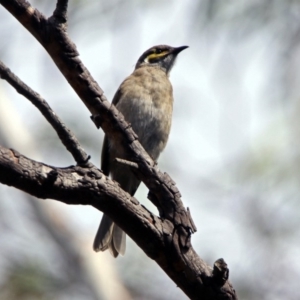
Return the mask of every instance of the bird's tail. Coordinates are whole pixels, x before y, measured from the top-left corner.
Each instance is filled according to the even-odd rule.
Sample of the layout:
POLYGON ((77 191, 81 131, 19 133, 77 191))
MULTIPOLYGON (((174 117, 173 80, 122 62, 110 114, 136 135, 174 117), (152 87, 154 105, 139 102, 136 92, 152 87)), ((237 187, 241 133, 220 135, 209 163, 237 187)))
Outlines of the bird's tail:
POLYGON ((93 248, 96 252, 100 251, 104 251, 108 249, 114 257, 117 257, 119 254, 124 255, 126 247, 126 235, 107 215, 103 215, 101 222, 94 241, 93 248))

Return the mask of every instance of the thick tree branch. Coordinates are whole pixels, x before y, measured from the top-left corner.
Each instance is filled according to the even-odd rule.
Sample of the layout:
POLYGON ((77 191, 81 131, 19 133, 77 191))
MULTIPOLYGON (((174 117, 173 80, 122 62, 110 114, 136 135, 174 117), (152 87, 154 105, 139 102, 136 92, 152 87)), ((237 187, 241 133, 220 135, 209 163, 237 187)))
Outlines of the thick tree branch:
POLYGON ((23 82, 13 73, 0 60, 0 78, 4 79, 14 87, 16 91, 31 101, 33 105, 35 105, 55 130, 62 142, 78 164, 82 164, 87 162, 89 158, 85 152, 80 145, 79 142, 72 132, 71 132, 54 112, 48 104, 42 97, 23 82))
POLYGON ((50 198, 69 204, 91 205, 113 218, 138 245, 144 250, 147 255, 157 262, 160 266, 191 299, 237 299, 234 290, 228 281, 228 271, 226 263, 222 260, 218 260, 215 264, 214 271, 196 254, 192 247, 185 247, 183 252, 177 241, 181 239, 181 232, 175 229, 174 225, 169 221, 160 219, 140 205, 138 201, 120 188, 118 184, 108 178, 94 166, 85 167, 73 166, 66 168, 57 168, 31 160, 11 149, 0 146, 0 182, 15 187, 41 199, 50 198))

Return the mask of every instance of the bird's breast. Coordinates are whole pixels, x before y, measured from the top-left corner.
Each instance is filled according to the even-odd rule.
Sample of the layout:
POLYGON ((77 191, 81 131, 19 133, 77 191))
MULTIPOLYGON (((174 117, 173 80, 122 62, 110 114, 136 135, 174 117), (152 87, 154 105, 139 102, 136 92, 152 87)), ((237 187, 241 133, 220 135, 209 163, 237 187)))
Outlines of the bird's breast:
POLYGON ((171 126, 173 105, 173 97, 171 84, 165 73, 159 70, 151 70, 153 68, 148 68, 149 70, 145 70, 146 68, 136 69, 136 71, 124 81, 120 88, 120 98, 116 105, 137 134, 140 142, 153 159, 157 159, 160 153, 164 148, 167 142, 171 126))

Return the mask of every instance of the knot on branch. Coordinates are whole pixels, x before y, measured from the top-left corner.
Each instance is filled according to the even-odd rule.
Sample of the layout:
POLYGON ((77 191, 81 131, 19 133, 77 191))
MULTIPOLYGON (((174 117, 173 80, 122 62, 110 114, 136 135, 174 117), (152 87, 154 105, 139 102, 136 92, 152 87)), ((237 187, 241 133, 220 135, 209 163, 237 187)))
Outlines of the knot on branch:
POLYGON ((223 258, 219 258, 214 264, 214 266, 212 274, 212 278, 215 283, 219 286, 223 286, 228 279, 229 277, 229 270, 226 263, 223 258))
POLYGON ((48 173, 47 178, 45 183, 47 184, 45 185, 53 185, 56 180, 58 176, 58 172, 54 169, 52 170, 48 173))
POLYGON ((187 229, 182 226, 178 226, 177 229, 178 234, 179 244, 183 250, 188 250, 191 246, 191 235, 192 233, 190 229, 187 229))
POLYGON ((102 119, 100 115, 94 115, 90 116, 91 119, 94 123, 98 130, 100 128, 102 123, 102 119))
POLYGON ((78 165, 84 168, 91 168, 93 165, 88 161, 92 158, 91 157, 89 154, 84 160, 80 161, 78 161, 77 165, 78 165))

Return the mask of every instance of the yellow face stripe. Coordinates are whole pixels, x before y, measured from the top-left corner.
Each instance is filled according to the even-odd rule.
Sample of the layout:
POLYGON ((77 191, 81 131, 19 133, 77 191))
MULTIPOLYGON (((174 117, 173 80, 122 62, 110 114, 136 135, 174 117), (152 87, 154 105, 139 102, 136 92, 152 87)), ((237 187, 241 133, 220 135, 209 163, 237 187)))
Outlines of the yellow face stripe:
POLYGON ((153 53, 147 56, 146 60, 149 61, 153 60, 151 59, 156 59, 164 56, 168 54, 170 52, 166 51, 164 51, 158 54, 156 53, 153 53))

